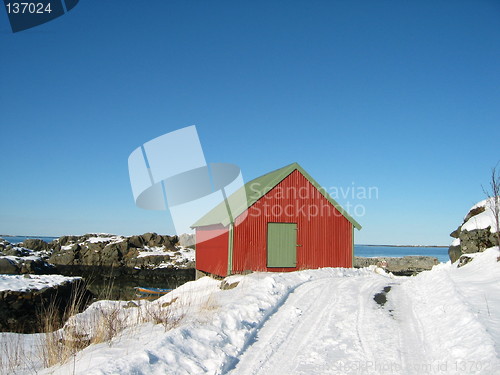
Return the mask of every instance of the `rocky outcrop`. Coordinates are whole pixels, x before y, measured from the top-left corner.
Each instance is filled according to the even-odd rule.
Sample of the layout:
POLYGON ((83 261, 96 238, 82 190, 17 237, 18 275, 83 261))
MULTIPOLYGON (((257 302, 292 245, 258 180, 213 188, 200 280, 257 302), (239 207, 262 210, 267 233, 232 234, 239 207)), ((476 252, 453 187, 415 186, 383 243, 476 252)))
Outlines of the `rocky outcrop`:
POLYGON ((354 268, 360 268, 367 267, 371 265, 375 265, 385 269, 386 271, 391 272, 396 275, 405 276, 411 276, 423 271, 432 269, 433 266, 439 263, 438 259, 434 257, 424 256, 406 256, 402 257, 378 257, 374 258, 354 257, 354 268))
MULTIPOLYGON (((127 237, 98 234, 87 234, 83 236, 64 236, 56 240, 49 244, 53 249, 53 254, 49 257, 49 262, 58 265, 64 265, 126 267, 136 267, 157 266, 166 262, 171 262, 180 255, 180 249, 175 246, 178 242, 178 236, 173 236, 161 235, 154 233, 146 233, 146 234, 127 237)), ((186 266, 185 262, 180 262, 186 266)))
POLYGON ((185 269, 194 268, 194 250, 188 244, 194 244, 194 235, 185 234, 180 238, 176 236, 160 235, 156 233, 146 233, 129 237, 104 234, 86 234, 82 236, 63 236, 49 243, 39 239, 29 239, 16 245, 14 245, 0 238, 0 257, 5 256, 11 257, 9 259, 0 261, 0 271, 4 270, 4 273, 46 273, 47 264, 70 266, 91 266, 143 268, 150 269, 154 268, 185 269), (48 263, 26 259, 34 256, 38 257, 48 263), (27 258, 24 260, 12 258, 27 258))
MULTIPOLYGON (((449 235, 455 239, 450 246, 448 252, 451 261, 454 263, 460 259, 465 254, 480 252, 497 245, 497 238, 495 229, 496 225, 493 218, 489 204, 492 204, 493 200, 485 200, 477 204, 470 209, 460 226, 449 235)), ((471 258, 458 262, 460 266, 468 263, 471 258)))
POLYGON ((43 317, 50 317, 53 328, 61 326, 65 317, 65 313, 72 301, 72 296, 79 292, 81 297, 81 304, 76 312, 81 311, 92 298, 91 292, 86 291, 82 279, 72 279, 57 285, 46 287, 41 289, 21 290, 6 290, 0 291, 0 331, 4 331, 27 333, 42 332, 44 327, 43 322, 43 317))
POLYGON ((27 239, 19 244, 18 245, 18 246, 23 247, 27 249, 31 249, 31 250, 39 252, 43 251, 47 251, 47 252, 51 251, 51 246, 46 242, 40 239, 27 239))
POLYGON ((50 274, 55 272, 55 267, 51 264, 48 263, 39 257, 30 256, 26 257, 6 256, 0 256, 0 274, 50 274))
POLYGON ((54 272, 54 266, 46 262, 46 260, 50 253, 50 249, 47 243, 41 240, 27 240, 28 244, 31 244, 35 248, 40 250, 34 250, 19 246, 22 244, 13 245, 4 240, 0 240, 0 274, 48 274, 54 272), (39 245, 38 241, 44 242, 39 245))

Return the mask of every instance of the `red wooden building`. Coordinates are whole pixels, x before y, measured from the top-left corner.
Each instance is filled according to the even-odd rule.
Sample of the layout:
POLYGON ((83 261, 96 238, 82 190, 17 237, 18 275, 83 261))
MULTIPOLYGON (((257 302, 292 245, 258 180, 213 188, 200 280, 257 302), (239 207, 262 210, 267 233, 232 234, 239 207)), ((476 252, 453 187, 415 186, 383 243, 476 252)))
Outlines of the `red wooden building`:
POLYGON ((246 204, 240 204, 228 215, 227 202, 223 202, 197 221, 192 227, 196 229, 196 270, 222 276, 250 271, 282 272, 325 267, 352 267, 353 256, 354 228, 361 229, 360 225, 296 162, 248 182, 244 187, 246 194, 246 204))

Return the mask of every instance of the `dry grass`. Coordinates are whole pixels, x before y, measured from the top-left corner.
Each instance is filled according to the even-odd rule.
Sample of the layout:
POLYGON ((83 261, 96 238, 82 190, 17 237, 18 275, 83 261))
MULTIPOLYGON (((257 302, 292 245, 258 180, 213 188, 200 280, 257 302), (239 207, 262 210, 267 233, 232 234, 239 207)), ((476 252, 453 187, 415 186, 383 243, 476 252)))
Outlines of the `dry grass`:
POLYGON ((141 311, 141 323, 147 323, 160 324, 164 327, 165 331, 167 331, 173 328, 177 327, 182 320, 184 318, 185 314, 182 310, 181 306, 177 303, 177 297, 170 303, 161 304, 157 302, 148 302, 143 305, 143 309, 141 311))
POLYGON ((211 312, 216 310, 220 308, 220 304, 218 302, 214 293, 211 293, 207 298, 204 303, 203 302, 200 306, 200 311, 203 312, 211 312))
MULTIPOLYGON (((84 289, 76 290, 62 317, 55 303, 50 304, 41 310, 39 314, 41 329, 44 333, 39 335, 36 345, 36 365, 27 362, 27 357, 23 351, 23 335, 16 335, 18 342, 10 342, 1 348, 4 353, 0 356, 0 374, 15 374, 16 369, 30 368, 29 372, 36 372, 36 368, 47 367, 66 363, 72 359, 75 369, 77 355, 80 351, 93 344, 106 343, 111 346, 121 338, 122 332, 127 331, 126 336, 131 335, 145 323, 163 326, 165 331, 178 327, 185 317, 193 315, 198 316, 202 320, 209 319, 216 310, 220 307, 217 301, 215 292, 208 295, 192 293, 188 290, 181 294, 165 300, 125 302, 126 301, 97 301, 87 308, 83 313, 79 313, 84 301, 83 296, 84 289), (1 362, 3 356, 5 364, 1 362)), ((113 287, 110 282, 109 288, 113 287)))
POLYGON ((49 367, 61 362, 65 362, 69 357, 73 356, 87 345, 81 340, 70 340, 66 339, 64 331, 59 328, 71 317, 77 314, 83 307, 85 303, 86 285, 81 282, 72 292, 70 299, 62 315, 54 299, 50 302, 48 306, 43 306, 39 314, 40 330, 44 333, 39 344, 39 356, 44 366, 49 367))
POLYGON ((161 324, 167 331, 177 326, 184 317, 188 306, 179 302, 177 297, 168 302, 163 304, 157 301, 142 301, 130 304, 122 301, 99 301, 90 306, 83 314, 77 314, 77 302, 71 303, 67 313, 69 318, 62 329, 58 329, 56 306, 49 306, 42 315, 43 319, 42 326, 45 333, 40 344, 40 357, 44 366, 49 367, 67 362, 70 358, 74 358, 78 352, 93 344, 106 343, 111 346, 121 335, 127 329, 135 329, 140 325, 146 323, 161 324))

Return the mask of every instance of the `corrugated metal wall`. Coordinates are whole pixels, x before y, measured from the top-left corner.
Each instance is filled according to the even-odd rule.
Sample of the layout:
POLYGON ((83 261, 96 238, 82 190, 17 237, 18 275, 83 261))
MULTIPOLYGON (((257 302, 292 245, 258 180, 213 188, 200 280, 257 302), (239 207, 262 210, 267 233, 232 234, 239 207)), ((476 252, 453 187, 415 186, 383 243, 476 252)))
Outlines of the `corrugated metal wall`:
POLYGON ((248 213, 243 219, 237 218, 235 222, 234 235, 233 266, 233 272, 242 272, 246 270, 261 271, 290 271, 302 269, 328 267, 352 267, 352 224, 333 207, 302 174, 295 170, 267 194, 249 208, 248 213), (297 266, 293 268, 267 268, 266 235, 268 222, 274 222, 297 223, 297 244, 302 245, 297 248, 297 266))
POLYGON ((227 276, 228 254, 228 228, 221 225, 213 225, 211 226, 200 227, 196 228, 196 268, 199 270, 222 276, 227 276))

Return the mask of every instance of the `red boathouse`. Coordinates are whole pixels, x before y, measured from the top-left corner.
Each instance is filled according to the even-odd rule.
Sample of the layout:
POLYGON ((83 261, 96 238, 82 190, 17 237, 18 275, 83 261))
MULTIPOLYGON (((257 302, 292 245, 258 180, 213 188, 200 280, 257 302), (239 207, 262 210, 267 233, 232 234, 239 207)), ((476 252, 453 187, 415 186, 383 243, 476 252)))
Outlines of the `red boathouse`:
POLYGON ((196 231, 196 269, 205 273, 223 276, 251 271, 281 272, 328 267, 352 267, 353 257, 354 229, 362 228, 297 162, 247 182, 243 188, 246 193, 246 204, 236 206, 231 215, 227 215, 228 202, 223 202, 205 215, 192 226, 196 231))

